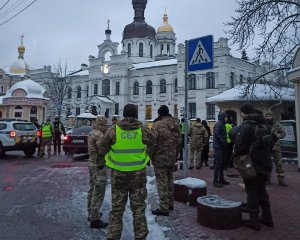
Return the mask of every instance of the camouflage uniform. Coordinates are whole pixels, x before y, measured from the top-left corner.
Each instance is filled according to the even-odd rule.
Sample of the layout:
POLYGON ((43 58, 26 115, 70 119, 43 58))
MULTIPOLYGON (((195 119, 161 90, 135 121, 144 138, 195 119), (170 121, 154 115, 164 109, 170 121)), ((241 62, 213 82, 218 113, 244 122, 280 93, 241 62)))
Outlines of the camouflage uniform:
MULTIPOLYGON (((133 226, 135 234, 135 239, 146 240, 148 233, 147 223, 145 214, 147 193, 146 186, 146 169, 129 172, 123 172, 115 170, 112 170, 111 176, 112 196, 112 209, 110 213, 107 239, 114 240, 120 239, 121 237, 123 225, 123 215, 128 198, 129 193, 130 205, 133 215, 133 226)), ((142 138, 143 142, 147 147, 147 152, 151 157, 156 144, 155 136, 151 131, 151 130, 145 127, 137 120, 133 118, 125 118, 116 124, 124 130, 130 130, 142 127, 142 138)), ((101 156, 103 156, 109 152, 112 146, 116 141, 116 126, 114 125, 105 134, 100 151, 101 156)))
POLYGON ((180 128, 177 122, 169 116, 160 117, 153 125, 152 129, 156 136, 157 140, 157 147, 153 156, 152 161, 154 167, 156 178, 158 192, 160 201, 159 206, 161 211, 168 212, 170 208, 174 207, 174 201, 173 193, 174 189, 173 178, 173 171, 174 165, 176 161, 177 155, 180 151, 182 141, 180 128))
POLYGON ((278 140, 274 145, 273 149, 272 150, 273 160, 275 164, 276 170, 278 177, 278 179, 284 178, 285 177, 285 173, 282 166, 282 159, 281 151, 279 143, 279 139, 280 139, 284 138, 286 134, 284 128, 278 123, 273 123, 271 130, 272 134, 276 135, 276 136, 278 140))
POLYGON ((89 220, 93 221, 95 220, 99 220, 99 211, 102 205, 104 198, 107 179, 107 176, 104 158, 100 158, 99 149, 101 146, 101 142, 103 141, 103 137, 106 131, 107 127, 107 122, 106 118, 102 117, 98 117, 88 138, 88 144, 89 158, 88 162, 89 172, 89 182, 90 188, 88 192, 88 199, 87 208, 89 220))
POLYGON ((201 166, 201 152, 203 149, 204 143, 206 143, 208 138, 208 134, 206 130, 202 125, 200 122, 195 122, 190 128, 189 134, 190 136, 190 149, 189 162, 189 166, 190 168, 194 168, 194 155, 196 155, 196 168, 200 168, 201 166))

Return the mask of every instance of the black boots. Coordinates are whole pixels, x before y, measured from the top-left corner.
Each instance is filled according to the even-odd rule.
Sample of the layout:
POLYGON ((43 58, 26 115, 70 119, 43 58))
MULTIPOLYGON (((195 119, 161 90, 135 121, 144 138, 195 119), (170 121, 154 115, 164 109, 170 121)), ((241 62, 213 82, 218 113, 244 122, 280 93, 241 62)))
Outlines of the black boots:
POLYGON ((260 218, 259 219, 259 220, 261 223, 270 227, 274 227, 273 219, 272 216, 270 208, 264 208, 260 218))
POLYGON ((97 228, 95 229, 103 228, 107 227, 108 223, 106 223, 100 220, 92 220, 90 223, 90 228, 97 228))
POLYGON ((165 216, 169 216, 169 212, 168 211, 164 211, 160 209, 154 209, 156 210, 151 210, 152 214, 155 215, 165 216))
POLYGON ((260 223, 259 223, 258 219, 249 218, 251 219, 247 220, 243 220, 243 224, 248 227, 253 229, 257 231, 260 231, 261 229, 260 223))

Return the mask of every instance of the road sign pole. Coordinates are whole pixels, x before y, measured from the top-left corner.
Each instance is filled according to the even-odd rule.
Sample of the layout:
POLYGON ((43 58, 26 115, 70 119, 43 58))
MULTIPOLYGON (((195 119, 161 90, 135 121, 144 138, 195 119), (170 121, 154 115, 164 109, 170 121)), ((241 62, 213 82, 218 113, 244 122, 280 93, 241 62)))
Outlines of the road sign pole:
POLYGON ((188 118, 188 79, 188 41, 185 41, 185 89, 185 95, 184 93, 185 98, 184 102, 185 106, 184 110, 185 127, 184 136, 184 165, 183 163, 184 171, 184 177, 185 179, 188 175, 188 131, 189 127, 188 118))

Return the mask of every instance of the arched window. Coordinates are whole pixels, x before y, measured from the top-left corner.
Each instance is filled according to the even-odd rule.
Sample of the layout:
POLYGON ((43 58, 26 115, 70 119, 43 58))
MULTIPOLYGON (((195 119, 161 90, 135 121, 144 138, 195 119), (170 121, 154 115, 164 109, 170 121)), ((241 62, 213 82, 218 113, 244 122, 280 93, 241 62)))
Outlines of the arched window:
POLYGON ((167 55, 170 55, 170 46, 171 45, 167 44, 167 55))
POLYGON ((215 88, 215 77, 214 72, 208 72, 206 75, 206 88, 209 89, 215 88))
POLYGON ((79 85, 77 88, 77 98, 81 98, 81 87, 79 85))
POLYGON ((14 110, 14 117, 17 118, 22 118, 23 114, 23 108, 20 106, 16 106, 14 110))
POLYGON ((235 81, 235 74, 236 73, 232 72, 230 74, 230 87, 233 88, 235 84, 234 85, 235 81))
POLYGON ((38 114, 37 113, 37 107, 33 106, 32 106, 30 111, 30 115, 38 114))
POLYGON ((176 77, 174 80, 174 92, 177 93, 178 91, 178 80, 176 77))
POLYGON ((2 111, 0 111, 0 120, 2 117, 2 111))
POLYGON ((131 43, 128 43, 128 57, 131 57, 131 43))
POLYGON ((110 81, 109 79, 105 79, 104 81, 103 79, 102 86, 102 95, 103 95, 105 96, 110 95, 110 81))
POLYGON ((148 80, 146 84, 146 94, 152 94, 152 81, 148 80))
POLYGON ((4 86, 2 84, 0 87, 0 94, 4 93, 4 86))
POLYGON ((143 43, 139 43, 139 57, 143 57, 143 43))
POLYGON ((163 78, 160 82, 160 93, 166 93, 166 80, 164 79, 163 78))
POLYGON ((150 45, 150 58, 153 58, 153 45, 150 45))
POLYGON ((138 82, 134 82, 133 89, 133 95, 139 95, 139 83, 138 82))
POLYGON ((31 122, 35 120, 36 118, 37 120, 37 107, 33 106, 32 106, 30 110, 30 120, 31 122))
POLYGON ((68 99, 71 99, 72 97, 72 88, 70 87, 69 86, 67 95, 68 99))

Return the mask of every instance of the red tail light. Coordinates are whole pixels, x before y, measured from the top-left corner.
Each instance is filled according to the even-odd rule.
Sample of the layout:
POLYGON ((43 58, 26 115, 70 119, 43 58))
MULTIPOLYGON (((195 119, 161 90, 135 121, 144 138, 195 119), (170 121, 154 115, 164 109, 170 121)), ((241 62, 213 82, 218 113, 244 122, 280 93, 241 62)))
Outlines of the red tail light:
POLYGON ((63 140, 64 138, 64 142, 68 142, 70 139, 70 137, 68 136, 64 136, 63 140))
POLYGON ((36 136, 38 137, 42 137, 42 131, 40 129, 36 131, 36 136))
POLYGON ((12 132, 11 130, 9 134, 10 136, 11 137, 16 137, 16 131, 12 130, 12 132))

